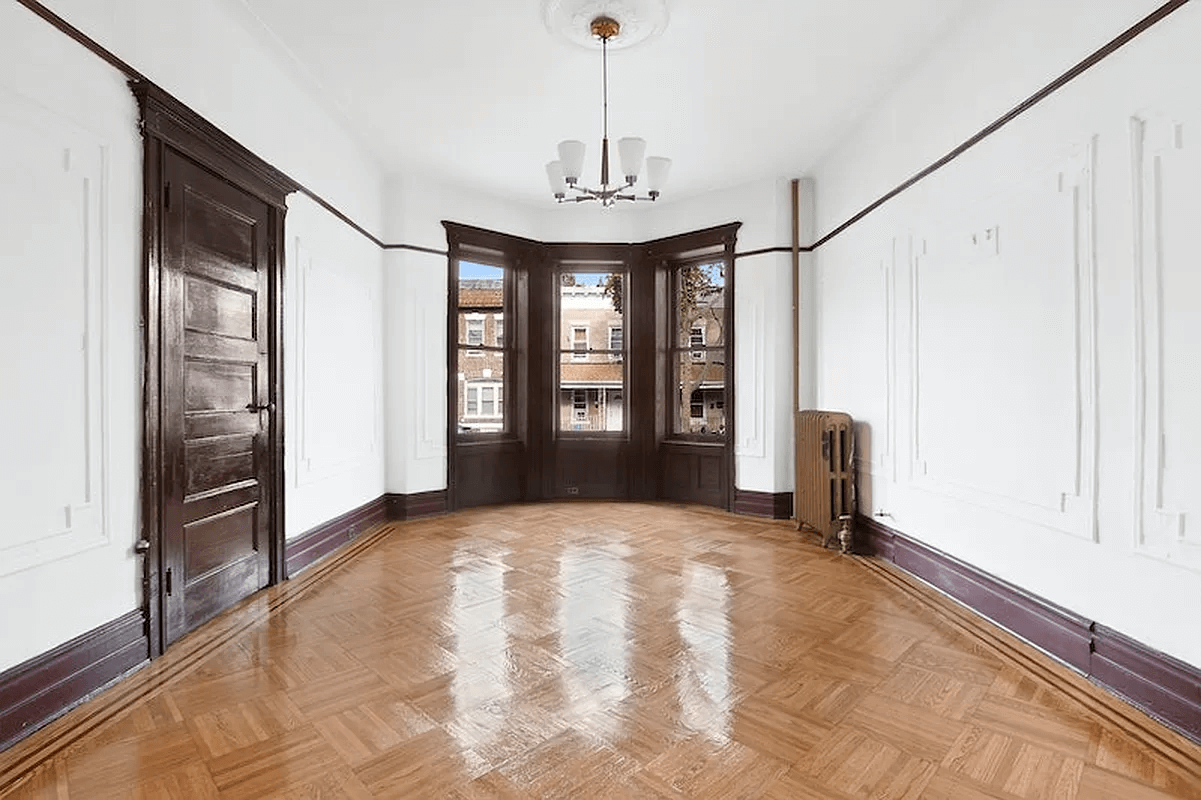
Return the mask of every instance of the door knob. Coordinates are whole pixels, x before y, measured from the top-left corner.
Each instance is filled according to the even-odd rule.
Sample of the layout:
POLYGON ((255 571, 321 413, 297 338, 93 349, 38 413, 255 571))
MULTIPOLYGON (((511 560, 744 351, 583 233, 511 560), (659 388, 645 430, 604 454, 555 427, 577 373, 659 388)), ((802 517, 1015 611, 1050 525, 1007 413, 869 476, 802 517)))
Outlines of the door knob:
POLYGON ((275 403, 259 404, 251 403, 246 406, 247 410, 253 413, 257 413, 263 411, 273 412, 275 409, 275 403))

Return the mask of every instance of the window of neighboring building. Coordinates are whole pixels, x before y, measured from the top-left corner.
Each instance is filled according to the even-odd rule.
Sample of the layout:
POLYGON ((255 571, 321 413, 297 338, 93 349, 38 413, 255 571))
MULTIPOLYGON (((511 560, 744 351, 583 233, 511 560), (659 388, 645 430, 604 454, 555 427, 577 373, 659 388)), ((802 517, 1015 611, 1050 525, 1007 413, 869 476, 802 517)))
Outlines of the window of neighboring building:
POLYGON ((494 314, 495 346, 498 347, 504 348, 504 321, 503 314, 494 314))
POLYGON ((703 349, 696 349, 705 347, 705 328, 701 325, 695 325, 691 328, 690 335, 690 346, 695 349, 691 350, 692 361, 704 361, 705 354, 703 349))
POLYGON ((624 348, 623 344, 624 336, 624 328, 620 326, 611 326, 609 329, 609 337, 608 348, 610 351, 610 361, 622 361, 624 348))
POLYGON ((588 328, 585 326, 573 326, 571 332, 572 340, 572 359, 579 361, 586 360, 588 348, 588 328))
POLYGON ((690 414, 691 418, 695 419, 704 417, 705 410, 705 406, 703 394, 702 390, 696 390, 692 392, 690 403, 690 414))
POLYGON ((577 422, 585 422, 587 419, 587 391, 583 389, 575 389, 572 395, 573 419, 577 422))
POLYGON ((466 416, 493 417, 499 417, 503 414, 502 393, 502 388, 500 384, 492 383, 476 383, 466 385, 466 416))

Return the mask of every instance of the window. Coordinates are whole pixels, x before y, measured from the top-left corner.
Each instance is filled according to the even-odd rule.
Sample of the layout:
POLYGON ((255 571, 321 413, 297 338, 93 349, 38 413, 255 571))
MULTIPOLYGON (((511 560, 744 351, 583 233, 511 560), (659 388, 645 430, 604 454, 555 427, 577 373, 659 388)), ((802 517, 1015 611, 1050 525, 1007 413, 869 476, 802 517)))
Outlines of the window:
POLYGON ((671 424, 674 434, 709 438, 725 435, 726 423, 725 408, 726 368, 725 327, 727 323, 726 264, 724 259, 684 262, 674 267, 671 273, 673 328, 676 332, 671 362, 675 387, 671 424))
POLYGON ((575 389, 572 397, 573 411, 573 421, 582 423, 587 421, 587 392, 583 389, 575 389))
POLYGON ((482 345, 484 337, 484 321, 482 317, 475 317, 469 316, 466 321, 466 342, 470 345, 482 345))
POLYGON ((572 329, 572 356, 573 360, 580 361, 587 359, 588 343, 588 330, 586 326, 574 326, 572 329))
POLYGON ((557 273, 558 379, 557 431, 594 434, 620 433, 626 430, 626 409, 618 398, 626 389, 624 289, 627 284, 623 262, 590 261, 578 271, 562 269, 557 273))
POLYGON ((501 397, 501 384, 495 383, 467 383, 467 400, 466 417, 500 417, 502 412, 501 397))
POLYGON ((502 389, 504 385, 508 355, 504 345, 502 326, 506 299, 506 267, 458 260, 453 265, 457 269, 458 341, 451 357, 457 361, 451 376, 457 378, 457 429, 460 434, 495 434, 507 429, 502 389))
POLYGON ((617 352, 610 352, 610 361, 622 361, 623 357, 623 349, 624 329, 620 326, 611 326, 609 329, 609 335, 608 350, 617 352))

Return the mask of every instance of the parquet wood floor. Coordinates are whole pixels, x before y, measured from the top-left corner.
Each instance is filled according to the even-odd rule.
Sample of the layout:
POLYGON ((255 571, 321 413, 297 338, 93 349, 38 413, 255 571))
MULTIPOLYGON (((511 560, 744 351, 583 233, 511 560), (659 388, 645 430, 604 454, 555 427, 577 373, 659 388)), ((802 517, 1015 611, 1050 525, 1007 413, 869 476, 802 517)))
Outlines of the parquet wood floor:
POLYGON ((825 551, 784 524, 670 505, 576 503, 484 509, 381 528, 297 579, 262 593, 185 638, 159 660, 0 756, 0 786, 13 798, 662 798, 1121 798, 1201 798, 1200 750, 1149 720, 1125 724, 1099 692, 988 624, 973 620, 876 563, 825 551))

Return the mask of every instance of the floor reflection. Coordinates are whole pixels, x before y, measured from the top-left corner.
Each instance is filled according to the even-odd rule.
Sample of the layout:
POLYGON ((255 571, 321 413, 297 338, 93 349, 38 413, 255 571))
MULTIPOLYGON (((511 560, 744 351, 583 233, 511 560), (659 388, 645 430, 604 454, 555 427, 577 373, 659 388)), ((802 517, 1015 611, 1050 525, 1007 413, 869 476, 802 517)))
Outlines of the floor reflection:
POLYGON ((681 680, 677 683, 682 724, 716 741, 728 740, 731 726, 732 698, 731 663, 730 657, 732 632, 729 617, 731 587, 725 570, 708 564, 686 561, 683 571, 682 591, 678 601, 677 626, 685 647, 681 655, 681 680))
MULTIPOLYGON (((561 653, 568 665, 561 675, 563 690, 576 713, 585 715, 602 705, 618 703, 630 695, 630 633, 628 629, 631 600, 629 590, 630 564, 618 554, 602 546, 568 544, 563 548, 559 561, 559 584, 562 597, 558 611, 561 653)), ((603 738, 611 738, 619 733, 620 721, 602 714, 595 720, 590 733, 603 738)))

